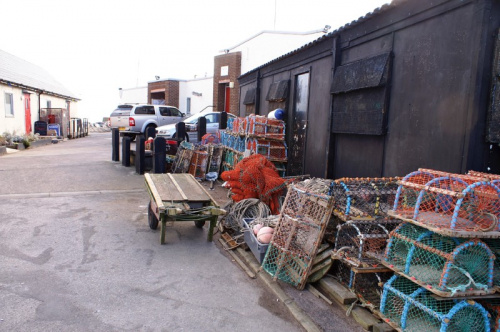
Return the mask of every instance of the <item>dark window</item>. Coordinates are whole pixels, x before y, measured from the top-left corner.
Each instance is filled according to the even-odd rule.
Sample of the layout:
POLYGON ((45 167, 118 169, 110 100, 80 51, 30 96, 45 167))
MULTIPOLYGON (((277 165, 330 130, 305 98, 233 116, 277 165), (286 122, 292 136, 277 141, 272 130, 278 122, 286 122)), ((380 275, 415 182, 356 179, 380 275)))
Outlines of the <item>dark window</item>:
POLYGON ((289 80, 283 80, 281 81, 275 82, 270 85, 266 98, 267 101, 283 101, 287 99, 288 93, 289 80))
POLYGON ((155 113, 154 106, 140 106, 135 109, 135 114, 138 115, 155 115, 155 113))
POLYGON ((170 116, 182 117, 180 116, 182 116, 181 112, 177 109, 172 107, 171 109, 170 107, 170 116))
POLYGON ((10 117, 14 116, 13 98, 13 94, 11 93, 5 93, 5 110, 6 116, 10 117))
POLYGON ((251 105, 255 104, 256 90, 257 89, 253 88, 246 91, 243 103, 245 105, 251 105))
POLYGON ((172 115, 169 108, 165 107, 160 107, 159 110, 161 115, 164 116, 170 116, 172 115))
POLYGON ((218 119, 219 113, 210 113, 212 114, 208 114, 205 116, 207 124, 210 123, 218 123, 219 121, 218 119))

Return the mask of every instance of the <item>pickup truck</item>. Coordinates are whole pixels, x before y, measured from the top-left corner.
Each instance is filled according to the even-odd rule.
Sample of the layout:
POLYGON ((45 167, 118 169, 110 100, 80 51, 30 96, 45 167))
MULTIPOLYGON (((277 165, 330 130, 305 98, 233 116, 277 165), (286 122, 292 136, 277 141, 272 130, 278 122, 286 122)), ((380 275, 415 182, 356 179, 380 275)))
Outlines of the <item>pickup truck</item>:
POLYGON ((111 114, 108 121, 108 127, 113 128, 119 128, 120 130, 124 130, 128 128, 129 122, 129 118, 130 112, 134 105, 130 105, 124 104, 122 105, 118 105, 118 106, 111 114))
POLYGON ((134 105, 130 111, 127 125, 120 130, 125 136, 129 136, 133 141, 136 135, 145 134, 148 129, 169 124, 174 124, 183 120, 185 114, 179 111, 176 107, 165 105, 148 105, 143 104, 139 105, 134 105))

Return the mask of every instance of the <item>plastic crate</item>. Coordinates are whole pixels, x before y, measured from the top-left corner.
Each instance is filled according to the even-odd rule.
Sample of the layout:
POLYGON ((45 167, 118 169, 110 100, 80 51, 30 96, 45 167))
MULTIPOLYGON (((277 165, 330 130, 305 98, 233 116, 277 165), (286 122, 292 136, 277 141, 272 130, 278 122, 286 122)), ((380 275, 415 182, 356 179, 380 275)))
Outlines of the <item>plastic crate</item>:
POLYGON ((264 259, 267 250, 270 244, 264 244, 259 242, 253 232, 248 225, 248 224, 255 219, 249 218, 243 218, 242 224, 244 231, 244 239, 246 243, 260 264, 261 264, 264 259))

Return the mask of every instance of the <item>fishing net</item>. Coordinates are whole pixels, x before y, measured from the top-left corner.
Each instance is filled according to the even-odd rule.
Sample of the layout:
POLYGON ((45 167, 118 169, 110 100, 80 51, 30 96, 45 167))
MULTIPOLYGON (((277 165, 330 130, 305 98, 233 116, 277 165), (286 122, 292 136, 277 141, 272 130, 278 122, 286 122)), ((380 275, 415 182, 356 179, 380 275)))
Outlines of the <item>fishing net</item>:
POLYGON ((300 188, 300 182, 295 185, 290 185, 282 209, 279 222, 272 238, 262 265, 265 271, 275 278, 296 286, 299 290, 304 288, 314 259, 316 255, 333 208, 332 196, 306 191, 300 188))
POLYGON ((490 324, 487 310, 477 302, 470 300, 438 300, 430 292, 414 283, 402 277, 395 275, 384 285, 380 311, 385 318, 387 322, 405 331, 447 331, 451 332, 460 331, 490 331, 490 324))
POLYGON ((372 220, 381 216, 385 216, 387 211, 392 207, 398 186, 397 184, 398 178, 344 178, 333 181, 331 193, 335 198, 334 214, 342 220, 346 221, 350 219, 365 220, 372 220))
POLYGON ((384 257, 384 260, 389 267, 422 286, 441 296, 468 295, 493 293, 493 268, 495 256, 485 243, 477 239, 471 240, 461 240, 456 238, 446 237, 409 223, 403 223, 391 233, 384 257))
POLYGON ((384 283, 392 277, 393 273, 382 267, 377 269, 371 268, 360 268, 353 266, 342 259, 338 260, 336 258, 330 271, 331 275, 347 288, 356 294, 362 304, 372 310, 379 308, 384 283))
POLYGON ((487 310, 490 315, 490 322, 491 330, 494 331, 499 331, 500 329, 500 299, 496 298, 498 299, 481 299, 477 301, 487 310))
MULTIPOLYGON (((442 234, 461 237, 482 236, 500 237, 498 218, 500 214, 500 190, 493 182, 481 181, 470 184, 475 178, 469 176, 444 176, 435 177, 424 184, 412 182, 410 177, 404 177, 408 180, 401 181, 398 190, 393 211, 389 214, 395 217, 415 223, 442 234), (469 234, 472 232, 482 232, 486 234, 469 234)), ((428 172, 417 171, 415 175, 432 174, 428 172)))
POLYGON ((228 183, 232 193, 231 197, 235 202, 249 198, 257 198, 269 206, 273 214, 279 214, 279 204, 278 197, 285 187, 285 180, 279 176, 274 165, 262 155, 256 154, 245 158, 235 165, 234 170, 226 171, 221 174, 222 179, 228 183))

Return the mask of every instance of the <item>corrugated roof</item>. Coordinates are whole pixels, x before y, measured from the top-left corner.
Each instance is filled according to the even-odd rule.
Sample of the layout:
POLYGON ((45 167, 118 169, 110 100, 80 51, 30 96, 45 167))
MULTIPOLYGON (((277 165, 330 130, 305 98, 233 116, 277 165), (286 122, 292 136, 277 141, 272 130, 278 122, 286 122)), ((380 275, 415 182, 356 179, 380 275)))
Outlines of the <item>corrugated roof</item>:
POLYGON ((271 64, 279 61, 285 58, 295 54, 301 51, 311 47, 319 43, 328 38, 330 38, 349 28, 351 28, 375 16, 377 16, 384 12, 388 9, 395 6, 400 4, 409 0, 392 0, 390 4, 385 4, 380 7, 353 21, 344 25, 337 29, 309 43, 304 45, 297 49, 283 55, 264 64, 245 73, 240 76, 243 76, 267 66, 271 64))
POLYGON ((46 71, 40 67, 4 51, 0 50, 0 80, 34 89, 47 91, 45 92, 58 95, 65 97, 69 97, 73 99, 78 99, 74 94, 57 81, 46 71))

